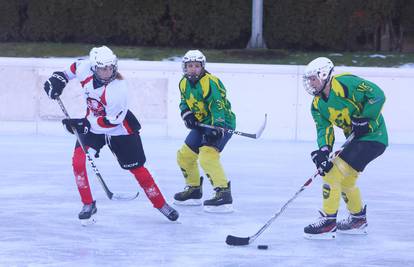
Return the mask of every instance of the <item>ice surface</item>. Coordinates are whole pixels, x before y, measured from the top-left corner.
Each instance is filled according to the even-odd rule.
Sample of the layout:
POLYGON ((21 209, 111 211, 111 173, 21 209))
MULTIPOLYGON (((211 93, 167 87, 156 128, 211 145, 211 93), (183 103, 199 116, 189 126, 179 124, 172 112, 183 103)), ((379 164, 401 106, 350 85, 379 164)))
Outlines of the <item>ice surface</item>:
MULTIPOLYGON (((283 214, 249 247, 230 247, 225 244, 226 235, 248 236, 254 234, 300 187, 315 172, 309 154, 315 147, 315 143, 260 140, 252 140, 234 136, 223 152, 222 159, 227 175, 231 178, 235 210, 233 214, 205 214, 200 207, 177 207, 181 216, 178 223, 170 223, 151 205, 131 174, 121 169, 107 148, 102 150, 101 157, 95 161, 109 187, 115 192, 133 193, 140 189, 141 193, 137 200, 130 202, 117 202, 108 200, 90 169, 89 178, 98 209, 97 225, 82 227, 77 218, 81 205, 71 169, 71 159, 74 142, 74 136, 0 135, 1 154, 0 167, 0 266, 216 266, 414 266, 414 249, 413 210, 414 204, 413 145, 391 145, 384 155, 369 165, 358 181, 368 210, 369 234, 365 236, 351 236, 337 235, 337 239, 332 241, 307 240, 303 238, 303 227, 315 220, 321 204, 321 182, 319 178, 293 202, 283 214), (259 244, 269 244, 269 250, 257 250, 259 244)), ((183 140, 153 138, 144 136, 143 141, 148 161, 147 166, 170 203, 174 193, 183 189, 184 182, 176 163, 176 152, 183 140)), ((210 197, 213 191, 207 180, 204 185, 204 198, 210 197)), ((347 215, 342 202, 339 218, 347 215)))

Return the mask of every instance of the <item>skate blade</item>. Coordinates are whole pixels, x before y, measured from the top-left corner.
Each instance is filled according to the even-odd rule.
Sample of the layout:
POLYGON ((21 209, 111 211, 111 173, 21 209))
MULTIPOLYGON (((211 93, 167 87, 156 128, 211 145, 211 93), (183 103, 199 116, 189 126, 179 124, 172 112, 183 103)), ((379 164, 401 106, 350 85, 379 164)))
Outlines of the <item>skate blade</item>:
POLYGON ((85 227, 91 225, 92 225, 96 223, 96 219, 95 216, 91 216, 91 218, 87 219, 80 219, 81 225, 85 227))
POLYGON ((304 238, 312 240, 334 240, 336 237, 336 233, 334 232, 327 232, 329 233, 317 234, 310 234, 304 233, 304 238))
POLYGON ((174 200, 173 204, 181 206, 200 206, 202 204, 201 199, 188 199, 190 200, 182 201, 174 200))
POLYGON ((348 230, 339 230, 338 228, 337 232, 341 234, 356 235, 366 235, 368 234, 367 227, 368 226, 364 226, 363 228, 352 229, 348 230))
POLYGON ((230 213, 234 212, 234 209, 232 204, 224 204, 226 205, 214 206, 204 206, 204 211, 208 213, 230 213))

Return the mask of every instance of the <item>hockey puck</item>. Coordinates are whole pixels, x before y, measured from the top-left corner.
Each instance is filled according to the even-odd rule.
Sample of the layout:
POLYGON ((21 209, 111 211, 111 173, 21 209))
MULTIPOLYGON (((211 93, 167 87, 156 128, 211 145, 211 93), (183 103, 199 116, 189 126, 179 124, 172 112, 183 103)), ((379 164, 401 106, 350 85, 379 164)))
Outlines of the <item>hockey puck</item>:
POLYGON ((261 250, 267 250, 268 249, 268 245, 258 245, 257 248, 261 250))

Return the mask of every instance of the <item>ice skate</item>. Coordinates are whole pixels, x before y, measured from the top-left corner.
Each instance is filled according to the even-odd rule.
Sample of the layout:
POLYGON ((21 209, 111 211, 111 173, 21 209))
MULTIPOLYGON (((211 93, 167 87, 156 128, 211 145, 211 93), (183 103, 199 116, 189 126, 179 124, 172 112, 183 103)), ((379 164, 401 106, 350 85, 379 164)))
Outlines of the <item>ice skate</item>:
POLYGON ((361 212, 354 214, 350 214, 347 219, 344 219, 340 221, 337 225, 338 233, 345 234, 362 235, 367 234, 367 227, 368 225, 366 215, 366 205, 365 205, 361 212))
POLYGON ((213 190, 215 190, 215 194, 213 198, 208 200, 204 201, 204 210, 205 212, 218 213, 230 213, 234 211, 232 203, 232 199, 231 192, 230 181, 227 188, 222 188, 218 187, 213 190))
POLYGON ((171 221, 176 221, 178 219, 179 215, 179 213, 173 208, 166 203, 162 206, 164 207, 159 208, 158 210, 164 215, 171 221))
POLYGON ((81 211, 78 216, 79 220, 80 220, 82 225, 85 226, 93 224, 97 221, 96 220, 95 216, 97 212, 96 203, 96 201, 91 202, 93 203, 88 204, 84 204, 84 205, 81 211))
POLYGON ((174 204, 179 205, 192 206, 196 206, 201 205, 202 191, 202 187, 203 177, 201 177, 200 180, 200 185, 198 186, 186 186, 184 190, 184 191, 176 193, 174 196, 174 204))
POLYGON ((328 215, 321 211, 319 211, 319 212, 321 216, 320 216, 318 221, 305 227, 304 230, 304 237, 308 239, 335 239, 336 235, 336 231, 337 227, 336 222, 336 214, 328 215))

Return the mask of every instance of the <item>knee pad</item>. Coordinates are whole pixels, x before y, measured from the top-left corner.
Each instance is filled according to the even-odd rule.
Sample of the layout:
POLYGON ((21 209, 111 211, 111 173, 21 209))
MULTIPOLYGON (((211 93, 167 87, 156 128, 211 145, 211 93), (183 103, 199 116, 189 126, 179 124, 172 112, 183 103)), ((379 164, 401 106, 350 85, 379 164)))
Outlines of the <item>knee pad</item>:
POLYGON ((324 181, 331 184, 336 183, 340 183, 342 187, 343 186, 348 187, 353 187, 357 178, 359 173, 354 169, 347 163, 342 159, 340 157, 336 157, 333 161, 333 166, 331 170, 323 177, 324 181))
POLYGON ((356 186, 356 181, 359 175, 358 171, 354 169, 347 163, 342 159, 338 157, 334 160, 334 163, 338 168, 343 175, 343 179, 341 181, 341 186, 344 192, 345 191, 352 188, 356 186))
POLYGON ((220 155, 218 151, 214 148, 209 146, 204 146, 200 148, 199 159, 200 164, 205 173, 214 187, 220 187, 227 188, 227 180, 222 166, 220 162, 220 155))
POLYGON ((200 148, 199 160, 200 164, 204 171, 210 169, 212 164, 219 162, 220 156, 219 152, 214 148, 212 147, 206 146, 204 146, 200 148))
POLYGON ((196 163, 198 156, 198 154, 193 151, 192 151, 185 143, 179 151, 178 149, 177 156, 177 162, 180 167, 185 169, 190 167, 196 163))
POLYGON ((191 150, 190 147, 185 144, 184 144, 180 150, 178 150, 177 155, 177 162, 182 172, 185 179, 187 185, 192 186, 196 186, 200 185, 200 174, 197 161, 198 157, 198 154, 191 150))
POLYGON ((342 173, 335 164, 334 164, 330 171, 327 173, 322 177, 324 182, 332 186, 339 186, 339 185, 341 181, 344 177, 342 173))
POLYGON ((358 176, 359 173, 340 157, 336 157, 333 161, 334 165, 337 166, 337 167, 344 177, 353 176, 358 176))

